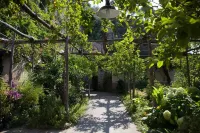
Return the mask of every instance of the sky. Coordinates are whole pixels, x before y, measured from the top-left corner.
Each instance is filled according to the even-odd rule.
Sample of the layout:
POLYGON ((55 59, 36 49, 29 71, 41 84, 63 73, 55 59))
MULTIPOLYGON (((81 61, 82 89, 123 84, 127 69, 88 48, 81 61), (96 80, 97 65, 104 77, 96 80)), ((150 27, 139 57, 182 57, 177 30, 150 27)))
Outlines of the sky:
MULTIPOLYGON (((101 7, 105 5, 105 0, 103 0, 103 2, 100 3, 97 5, 97 4, 94 4, 94 2, 92 0, 88 2, 93 6, 98 6, 98 7, 101 7)), ((155 3, 159 3, 159 0, 151 0, 151 1, 154 1, 152 2, 153 6, 159 6, 156 4, 155 3), (154 3, 154 2, 156 2, 154 3)))

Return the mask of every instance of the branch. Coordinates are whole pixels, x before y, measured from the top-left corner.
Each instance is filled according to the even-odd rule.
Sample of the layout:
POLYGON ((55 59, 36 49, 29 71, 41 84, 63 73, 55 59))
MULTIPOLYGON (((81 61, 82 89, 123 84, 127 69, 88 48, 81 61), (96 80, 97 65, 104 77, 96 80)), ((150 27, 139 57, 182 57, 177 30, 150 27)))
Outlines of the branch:
POLYGON ((4 25, 11 30, 18 34, 31 40, 34 40, 34 37, 27 35, 21 32, 9 24, 1 20, 0 19, 0 24, 3 24, 4 25))
POLYGON ((104 55, 106 54, 98 53, 80 53, 76 52, 74 53, 70 53, 70 54, 83 55, 104 55))
MULTIPOLYGON (((23 10, 33 18, 42 24, 46 27, 51 30, 56 30, 56 28, 52 25, 49 24, 43 20, 35 13, 25 4, 21 4, 20 1, 15 2, 20 5, 23 10)), ((58 35, 63 38, 65 39, 66 38, 65 35, 59 32, 58 35)), ((93 41, 89 41, 92 42, 105 42, 102 40, 97 40, 99 41, 95 40, 93 41)), ((80 51, 77 47, 73 46, 77 51, 80 51)), ((124 40, 123 39, 119 39, 117 40, 117 38, 116 41, 124 40)), ((116 40, 111 40, 111 41, 115 41, 116 40)))
POLYGON ((5 38, 9 38, 7 36, 0 32, 0 36, 1 35, 5 38))
POLYGON ((41 23, 46 27, 49 29, 54 29, 54 27, 43 20, 35 13, 25 4, 21 5, 20 3, 22 9, 33 18, 41 23))
MULTIPOLYGON (((56 28, 52 25, 48 23, 44 20, 41 18, 34 12, 25 4, 21 4, 20 1, 15 1, 16 4, 20 5, 21 9, 22 9, 28 14, 32 17, 31 18, 35 19, 37 21, 47 28, 51 30, 56 30, 56 28)), ((61 36, 63 38, 65 38, 64 34, 58 33, 60 37, 61 36)))
POLYGON ((200 46, 192 49, 187 50, 186 52, 194 51, 195 50, 199 50, 200 48, 200 46))
POLYGON ((0 44, 1 42, 5 42, 12 41, 5 38, 0 38, 0 44))
MULTIPOLYGON (((51 40, 53 39, 47 39, 43 40, 32 40, 34 41, 26 40, 15 40, 15 44, 30 44, 28 43, 33 44, 47 43, 49 42, 61 43, 65 42, 65 39, 51 40)), ((7 39, 1 38, 0 39, 0 44, 8 44, 12 42, 12 41, 7 39)), ((120 41, 124 39, 122 38, 117 38, 119 39, 115 39, 107 40, 107 42, 109 42, 120 41)), ((88 42, 94 42, 99 43, 97 42, 101 43, 99 42, 104 42, 104 40, 88 40, 88 42)), ((135 39, 134 42, 137 43, 141 43, 141 40, 139 39, 135 39)), ((151 43, 156 43, 156 40, 152 40, 151 43)), ((70 43, 70 40, 69 41, 70 43)))

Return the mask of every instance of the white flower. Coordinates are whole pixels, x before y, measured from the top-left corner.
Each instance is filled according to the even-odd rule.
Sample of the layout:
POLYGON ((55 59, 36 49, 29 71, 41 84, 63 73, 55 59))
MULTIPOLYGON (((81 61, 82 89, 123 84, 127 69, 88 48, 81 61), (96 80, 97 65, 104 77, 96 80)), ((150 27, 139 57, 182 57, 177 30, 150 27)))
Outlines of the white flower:
POLYGON ((185 89, 184 89, 181 87, 177 88, 177 89, 175 93, 175 95, 183 95, 185 93, 185 89))
POLYGON ((180 117, 182 118, 178 118, 177 121, 178 126, 181 126, 183 122, 184 118, 185 117, 180 117))
POLYGON ((170 120, 171 116, 171 112, 167 110, 166 109, 163 113, 163 115, 166 120, 170 120))
POLYGON ((173 92, 169 92, 167 95, 167 97, 168 99, 173 98, 175 94, 173 92))

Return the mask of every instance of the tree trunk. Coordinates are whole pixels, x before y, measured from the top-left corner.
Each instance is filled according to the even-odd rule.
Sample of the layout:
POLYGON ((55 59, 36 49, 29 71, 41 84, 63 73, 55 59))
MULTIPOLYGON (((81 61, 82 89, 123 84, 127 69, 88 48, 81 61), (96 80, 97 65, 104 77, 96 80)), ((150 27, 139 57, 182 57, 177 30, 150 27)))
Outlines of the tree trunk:
POLYGON ((88 83, 89 81, 88 86, 88 96, 90 99, 90 93, 91 83, 91 79, 89 79, 88 83))
POLYGON ((15 42, 14 44, 15 39, 15 35, 14 33, 13 40, 11 48, 11 55, 10 60, 9 73, 9 79, 8 84, 9 82, 10 87, 12 87, 12 80, 13 76, 12 78, 13 74, 12 72, 13 68, 14 56, 15 42))
POLYGON ((69 58, 68 60, 68 47, 69 43, 68 45, 69 38, 67 36, 66 40, 65 49, 65 56, 64 54, 65 60, 65 69, 64 78, 64 82, 63 97, 65 109, 67 115, 67 119, 69 115, 69 96, 68 91, 69 93, 69 88, 67 87, 69 87, 68 83, 69 79, 69 75, 68 64, 69 60, 68 62, 69 58))
POLYGON ((167 67, 164 65, 162 68, 165 75, 167 79, 167 85, 170 85, 171 84, 171 80, 167 67))
POLYGON ((136 76, 135 71, 136 63, 135 60, 133 65, 134 65, 133 75, 132 73, 133 81, 133 86, 132 89, 133 87, 132 96, 134 99, 135 95, 135 86, 136 76))
POLYGON ((31 70, 33 73, 34 69, 34 45, 31 44, 32 50, 32 56, 31 54, 32 58, 31 56, 32 60, 31 58, 32 62, 32 66, 31 70))
POLYGON ((108 35, 104 32, 102 32, 103 40, 103 47, 105 54, 106 54, 108 50, 107 49, 106 44, 107 46, 107 39, 108 41, 107 36, 108 35))
POLYGON ((188 86, 191 86, 190 78, 190 74, 189 61, 188 55, 187 53, 186 58, 187 70, 187 74, 188 86))
POLYGON ((130 94, 130 99, 132 99, 131 84, 131 75, 132 74, 128 73, 128 87, 130 94))
MULTIPOLYGON (((149 70, 149 80, 150 88, 153 88, 154 84, 154 71, 152 66, 149 70)), ((150 42, 148 41, 149 57, 152 57, 152 47, 150 42)))

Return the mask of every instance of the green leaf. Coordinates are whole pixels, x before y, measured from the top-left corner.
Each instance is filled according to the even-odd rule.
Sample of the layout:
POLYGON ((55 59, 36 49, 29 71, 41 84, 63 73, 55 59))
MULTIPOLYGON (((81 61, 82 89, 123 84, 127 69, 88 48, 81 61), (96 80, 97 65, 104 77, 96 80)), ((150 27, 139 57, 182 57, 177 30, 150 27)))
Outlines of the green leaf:
POLYGON ((130 41, 131 42, 135 39, 131 36, 129 39, 130 41))
POLYGON ((193 18, 191 18, 189 22, 192 24, 196 23, 198 20, 193 18))
POLYGON ((154 66, 154 63, 151 63, 149 67, 150 68, 154 66))
POLYGON ((157 36, 160 41, 163 37, 164 37, 166 33, 166 29, 162 29, 158 32, 157 36))
POLYGON ((170 0, 159 0, 159 3, 163 6, 161 7, 165 7, 169 1, 170 0))
POLYGON ((146 33, 147 33, 152 29, 154 28, 152 26, 148 26, 146 27, 145 28, 146 33))
POLYGON ((173 23, 174 20, 169 18, 163 17, 161 17, 162 26, 163 25, 169 24, 173 23))
POLYGON ((157 64, 158 69, 159 68, 162 67, 164 62, 162 61, 158 61, 157 64))

